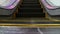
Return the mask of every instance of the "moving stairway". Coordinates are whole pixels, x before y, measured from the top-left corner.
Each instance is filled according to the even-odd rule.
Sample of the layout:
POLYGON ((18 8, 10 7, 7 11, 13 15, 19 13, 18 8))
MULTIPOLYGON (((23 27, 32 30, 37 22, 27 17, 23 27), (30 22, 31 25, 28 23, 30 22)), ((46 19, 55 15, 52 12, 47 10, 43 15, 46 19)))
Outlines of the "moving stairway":
MULTIPOLYGON (((2 1, 1 3, 3 5, 0 7, 0 13, 1 15, 0 15, 0 22, 4 22, 5 23, 5 22, 24 22, 24 21, 27 22, 27 19, 26 18, 21 18, 21 17, 27 17, 28 18, 28 22, 32 22, 33 20, 36 20, 38 16, 39 17, 38 19, 41 20, 39 19, 40 17, 44 17, 45 15, 44 16, 43 9, 42 9, 38 0, 13 0, 13 1, 12 0, 9 0, 9 1, 5 0, 4 1, 1 0, 0 1, 2 1), (5 4, 8 4, 6 6, 4 6, 5 4), (13 5, 10 7, 10 5, 13 5), (4 2, 6 1, 7 3, 4 2), (4 5, 2 3, 4 3, 4 5), (10 3, 10 2, 12 2, 10 3), (34 17, 32 18, 32 17, 34 17), (35 18, 36 17, 36 19, 35 18), (21 20, 23 20, 21 21, 21 20), (17 2, 18 1, 18 2, 17 2), (16 2, 16 3, 15 2, 16 2), (7 7, 8 6, 8 7, 7 7), (30 17, 30 18, 29 18, 30 17), (25 19, 25 20, 24 19, 25 19), (25 20, 26 20, 26 21, 25 20)), ((35 22, 35 21, 34 22, 35 22)))
MULTIPOLYGON (((19 21, 20 22, 22 20, 24 21, 26 20, 27 23, 29 21, 29 22, 32 21, 32 22, 40 22, 40 21, 43 22, 44 21, 44 22, 51 22, 52 20, 45 19, 46 16, 48 18, 49 17, 49 18, 52 17, 56 19, 56 18, 59 19, 59 17, 57 18, 57 16, 56 15, 60 16, 58 15, 60 11, 59 10, 59 7, 47 7, 47 8, 45 6, 44 3, 43 3, 44 1, 41 1, 41 0, 21 0, 17 2, 17 4, 15 2, 18 1, 16 0, 16 1, 10 4, 9 4, 9 1, 8 1, 8 5, 11 5, 11 4, 15 6, 13 8, 11 8, 12 6, 11 7, 4 6, 2 3, 0 8, 0 14, 2 14, 0 15, 0 19, 4 20, 5 21, 6 20, 7 22, 8 20, 6 19, 7 18, 6 16, 9 16, 10 17, 12 16, 13 18, 15 18, 14 20, 10 18, 11 20, 9 22, 13 20, 15 22, 15 21, 19 21), (25 18, 24 17, 27 17, 28 19, 25 18), (23 2, 21 3, 21 1, 23 2), (43 6, 43 8, 41 6, 43 6), (44 11, 43 9, 45 9, 44 11), (56 11, 55 9, 57 9, 56 11), (42 17, 44 17, 43 19, 42 17), (1 16, 3 16, 1 17, 1 16), (23 17, 21 18, 21 17, 23 17), (38 18, 38 17, 40 17, 38 18), (41 3, 41 4, 40 4, 41 3), (16 5, 15 4, 16 4, 16 5), (48 8, 49 8, 49 9, 48 8), (6 18, 5 18, 6 17, 6 18), (4 19, 5 19, 5 20, 4 19), (28 21, 27 20, 28 20, 28 21)), ((12 1, 12 0, 9 0, 12 1)), ((55 5, 52 5, 55 6, 55 5)), ((1 1, 1 0, 0 0, 1 1)), ((47 1, 48 1, 48 0, 47 1)), ((50 1, 49 1, 50 2, 50 1)), ((6 3, 7 4, 7 3, 6 3)), ((9 18, 8 18, 9 19, 9 18)), ((55 21, 54 22, 55 22, 55 21)))
POLYGON ((19 11, 17 15, 17 17, 44 17, 43 9, 42 9, 38 0, 23 0, 21 7, 20 5, 19 11))

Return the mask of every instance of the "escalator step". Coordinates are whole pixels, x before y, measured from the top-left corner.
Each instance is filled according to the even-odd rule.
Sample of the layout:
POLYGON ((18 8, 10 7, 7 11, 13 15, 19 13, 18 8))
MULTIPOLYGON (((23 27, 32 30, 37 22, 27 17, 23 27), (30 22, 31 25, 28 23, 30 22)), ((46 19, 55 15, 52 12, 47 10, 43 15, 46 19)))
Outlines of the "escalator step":
POLYGON ((43 11, 40 11, 44 9, 36 8, 20 8, 20 12, 41 12, 43 11))
POLYGON ((17 17, 43 17, 44 15, 43 10, 40 5, 38 1, 36 0, 24 0, 21 7, 20 7, 19 11, 17 15, 17 17))
POLYGON ((39 6, 39 4, 23 4, 23 6, 39 6))
POLYGON ((22 0, 25 2, 37 2, 37 0, 22 0))
POLYGON ((23 4, 38 4, 40 3, 34 2, 23 2, 23 4))
POLYGON ((41 5, 37 4, 23 4, 22 7, 25 8, 25 7, 28 8, 26 7, 31 8, 40 8, 41 5))

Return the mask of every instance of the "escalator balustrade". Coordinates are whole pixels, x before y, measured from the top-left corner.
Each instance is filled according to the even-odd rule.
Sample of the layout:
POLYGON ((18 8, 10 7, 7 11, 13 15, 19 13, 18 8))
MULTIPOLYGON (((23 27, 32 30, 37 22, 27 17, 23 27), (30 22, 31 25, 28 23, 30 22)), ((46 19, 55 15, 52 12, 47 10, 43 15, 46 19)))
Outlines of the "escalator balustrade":
POLYGON ((0 15, 1 19, 3 16, 3 18, 13 16, 11 15, 15 16, 14 15, 17 11, 16 12, 17 8, 18 4, 19 4, 20 0, 10 0, 6 1, 8 0, 2 0, 4 1, 0 0, 0 15))
POLYGON ((47 18, 53 20, 60 20, 59 16, 60 18, 60 3, 59 5, 60 1, 60 0, 56 1, 58 0, 40 0, 40 2, 43 6, 44 9, 45 7, 45 12, 44 10, 46 17, 47 18))

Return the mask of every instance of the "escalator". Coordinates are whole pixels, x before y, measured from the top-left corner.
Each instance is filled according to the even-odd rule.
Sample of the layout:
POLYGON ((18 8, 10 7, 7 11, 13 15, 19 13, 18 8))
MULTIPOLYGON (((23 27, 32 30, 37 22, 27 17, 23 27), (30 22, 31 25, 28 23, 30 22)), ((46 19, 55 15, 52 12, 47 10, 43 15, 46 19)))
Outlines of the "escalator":
MULTIPOLYGON (((43 12, 43 8, 42 8, 39 0, 21 0, 20 3, 18 5, 13 15, 11 14, 12 16, 9 15, 8 17, 6 17, 3 15, 3 17, 0 18, 1 22, 4 22, 5 23, 6 22, 6 23, 8 22, 11 23, 12 22, 16 23, 16 22, 20 24, 25 24, 29 22, 29 24, 32 24, 32 23, 35 24, 36 23, 36 24, 38 23, 38 24, 51 24, 52 23, 56 24, 56 22, 59 23, 59 22, 56 21, 53 21, 48 19, 44 17, 46 17, 46 14, 43 12), (13 17, 13 18, 10 18, 13 17), (17 13, 17 12, 19 12, 17 13), (18 9, 17 9, 18 8, 18 9), (17 11, 18 10, 18 11, 17 11)), ((14 8, 15 9, 15 8, 14 8)), ((9 14, 9 13, 8 13, 9 14)))
POLYGON ((23 0, 22 4, 19 9, 19 11, 17 15, 17 17, 44 17, 43 9, 41 7, 38 0, 23 0))

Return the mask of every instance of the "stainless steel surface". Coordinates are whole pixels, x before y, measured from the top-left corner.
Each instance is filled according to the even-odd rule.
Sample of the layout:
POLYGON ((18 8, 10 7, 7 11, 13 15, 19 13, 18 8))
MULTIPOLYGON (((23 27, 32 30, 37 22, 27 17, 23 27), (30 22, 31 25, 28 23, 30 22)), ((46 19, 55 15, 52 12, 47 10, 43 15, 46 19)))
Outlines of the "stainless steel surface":
POLYGON ((12 27, 6 27, 2 26, 4 27, 0 27, 0 34, 39 34, 38 30, 35 28, 26 28, 14 27, 10 26, 12 27))
POLYGON ((3 27, 5 26, 0 26, 0 34, 60 34, 60 28, 23 28, 15 26, 7 26, 3 27))
POLYGON ((14 10, 10 10, 0 9, 0 15, 11 15, 14 11, 15 13, 15 9, 17 8, 12 9, 14 10))
POLYGON ((42 33, 43 34, 60 34, 60 28, 40 28, 39 32, 40 30, 42 33))

